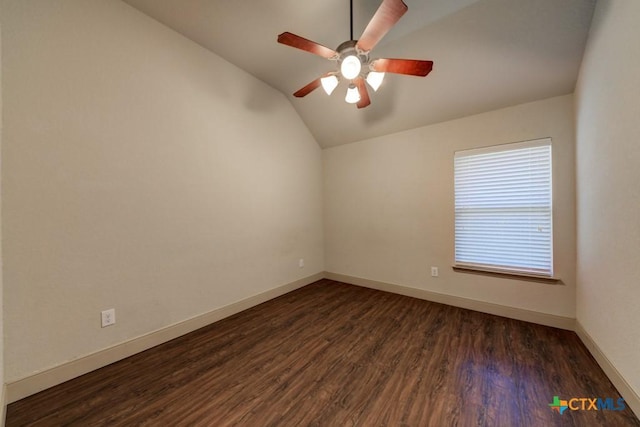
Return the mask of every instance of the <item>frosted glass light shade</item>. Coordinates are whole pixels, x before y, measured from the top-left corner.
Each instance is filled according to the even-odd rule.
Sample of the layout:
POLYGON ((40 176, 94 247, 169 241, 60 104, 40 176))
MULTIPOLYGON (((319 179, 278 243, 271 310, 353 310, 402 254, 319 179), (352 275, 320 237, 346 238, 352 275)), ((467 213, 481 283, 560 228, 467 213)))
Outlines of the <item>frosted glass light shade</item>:
POLYGON ((338 78, 334 75, 333 75, 321 78, 321 83, 323 88, 327 94, 327 95, 331 95, 334 90, 338 85, 338 78))
POLYGON ((384 78, 385 74, 384 72, 380 72, 370 71, 367 76, 366 79, 367 82, 373 89, 375 92, 380 86, 384 78))
POLYGON ((360 99, 360 94, 357 88, 354 84, 350 84, 347 90, 347 91, 345 99, 346 102, 351 104, 356 103, 361 100, 360 99))
POLYGON ((358 76, 361 70, 361 65, 360 61, 357 57, 353 55, 349 55, 342 61, 340 69, 341 69, 341 73, 345 79, 351 80, 358 76))

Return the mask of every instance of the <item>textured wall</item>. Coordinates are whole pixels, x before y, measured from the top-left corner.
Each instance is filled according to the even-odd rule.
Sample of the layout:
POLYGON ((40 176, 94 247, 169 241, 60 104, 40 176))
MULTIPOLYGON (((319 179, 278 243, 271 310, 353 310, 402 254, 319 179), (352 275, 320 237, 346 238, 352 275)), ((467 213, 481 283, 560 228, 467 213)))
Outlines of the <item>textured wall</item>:
POLYGON ((105 0, 6 0, 3 4, 3 71, 5 118, 2 167, 6 308, 6 380, 10 382, 324 270, 322 232, 322 159, 319 147, 284 95, 120 1, 105 0), (117 324, 101 330, 99 311, 115 307, 117 324), (305 258, 305 268, 298 268, 298 258, 305 258))
POLYGON ((577 142, 577 228, 578 232, 577 293, 577 320, 638 395, 640 395, 640 255, 640 95, 640 26, 640 2, 628 0, 598 1, 576 92, 577 142))
POLYGON ((569 95, 527 104, 324 150, 325 184, 325 255, 327 271, 513 307, 567 317, 575 317, 575 229, 573 95, 569 95), (453 158, 456 150, 549 137, 553 139, 554 243, 554 272, 565 284, 555 285, 461 273, 452 271, 454 251, 454 203, 453 158), (430 266, 439 266, 440 276, 433 279, 430 274, 430 266))
MULTIPOLYGON (((0 387, 2 387, 2 391, 0 391, 0 406, 0 419, 4 420, 4 402, 4 336, 4 327, 3 323, 4 317, 3 290, 3 270, 2 266, 3 262, 2 249, 0 246, 0 333, 2 333, 2 339, 0 339, 0 387)), ((3 104, 2 88, 3 84, 2 75, 2 40, 1 36, 2 32, 1 23, 0 26, 0 154, 2 151, 3 122, 2 108, 3 104)), ((0 222, 1 220, 2 188, 1 179, 0 180, 0 222)), ((2 4, 0 1, 0 18, 2 15, 2 4)), ((2 231, 0 227, 0 242, 2 242, 2 231)), ((0 176, 1 174, 1 160, 0 162, 0 176)))

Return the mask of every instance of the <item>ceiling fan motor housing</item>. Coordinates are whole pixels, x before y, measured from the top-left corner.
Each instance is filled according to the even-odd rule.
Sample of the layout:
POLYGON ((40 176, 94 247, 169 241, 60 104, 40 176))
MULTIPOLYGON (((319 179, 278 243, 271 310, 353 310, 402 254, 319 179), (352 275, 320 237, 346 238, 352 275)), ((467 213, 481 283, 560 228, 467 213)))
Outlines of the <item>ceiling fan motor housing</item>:
MULTIPOLYGON (((366 69, 363 67, 369 63, 368 53, 361 50, 356 46, 358 40, 348 40, 339 45, 336 50, 339 55, 338 62, 342 71, 342 65, 345 59, 352 56, 358 59, 360 63, 360 72, 355 76, 350 79, 352 79, 360 75, 366 69)), ((343 77, 348 78, 347 75, 343 77)))

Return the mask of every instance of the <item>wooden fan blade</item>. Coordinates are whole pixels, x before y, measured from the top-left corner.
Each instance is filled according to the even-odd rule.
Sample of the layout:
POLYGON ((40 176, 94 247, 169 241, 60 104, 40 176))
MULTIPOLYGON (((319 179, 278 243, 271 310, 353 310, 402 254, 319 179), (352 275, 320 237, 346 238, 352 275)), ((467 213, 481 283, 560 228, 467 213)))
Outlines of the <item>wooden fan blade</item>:
POLYGON ((433 65, 433 61, 416 60, 406 59, 388 59, 382 58, 372 61, 371 66, 374 71, 419 76, 424 77, 432 71, 433 65))
POLYGON ((288 32, 284 32, 278 36, 277 42, 300 49, 325 58, 330 59, 337 55, 335 51, 331 49, 312 41, 288 32))
POLYGON ((406 12, 408 8, 402 0, 384 0, 365 29, 362 35, 357 43, 357 47, 366 52, 372 50, 375 46, 406 12))
POLYGON ((321 85, 321 78, 318 78, 297 91, 294 94, 295 97, 303 97, 307 95, 317 88, 321 85))
POLYGON ((364 78, 358 76, 355 80, 355 84, 358 90, 361 97, 357 104, 358 109, 367 107, 371 103, 368 92, 366 87, 364 78))

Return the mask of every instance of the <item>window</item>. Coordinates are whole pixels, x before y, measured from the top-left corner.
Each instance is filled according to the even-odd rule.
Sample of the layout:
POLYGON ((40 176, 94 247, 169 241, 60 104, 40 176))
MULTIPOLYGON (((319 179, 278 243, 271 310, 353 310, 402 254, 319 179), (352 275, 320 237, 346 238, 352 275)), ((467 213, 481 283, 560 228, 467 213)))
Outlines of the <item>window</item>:
POLYGON ((490 271, 551 277, 553 273, 552 232, 552 209, 551 138, 456 152, 454 159, 455 189, 455 264, 459 267, 490 271))

